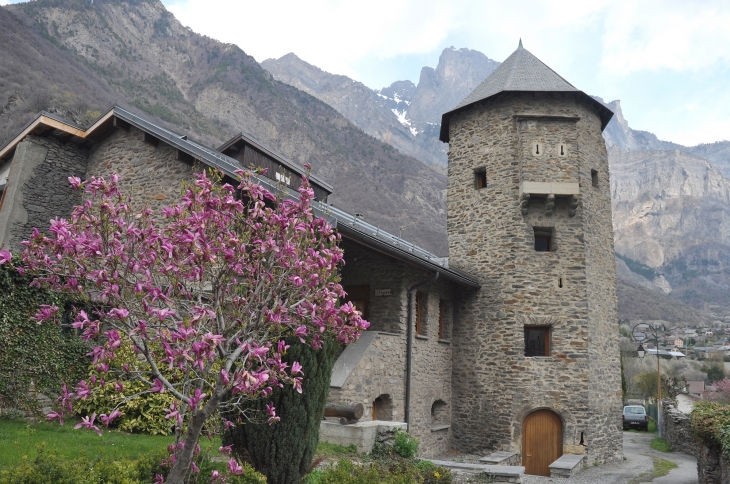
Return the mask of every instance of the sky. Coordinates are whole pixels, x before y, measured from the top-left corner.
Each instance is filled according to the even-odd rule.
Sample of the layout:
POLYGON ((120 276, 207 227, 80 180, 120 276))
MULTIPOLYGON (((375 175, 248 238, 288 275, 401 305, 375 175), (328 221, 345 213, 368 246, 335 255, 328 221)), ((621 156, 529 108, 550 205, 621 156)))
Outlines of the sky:
POLYGON ((620 99, 623 113, 632 128, 654 132, 659 138, 687 145, 730 139, 730 1, 726 0, 445 0, 161 0, 183 24, 204 35, 239 46, 258 61, 280 57, 290 52, 326 71, 346 75, 376 89, 407 78, 417 84, 422 66, 436 67, 441 52, 448 47, 475 49, 500 62, 515 50, 521 37, 525 48, 582 91, 608 101, 620 99))

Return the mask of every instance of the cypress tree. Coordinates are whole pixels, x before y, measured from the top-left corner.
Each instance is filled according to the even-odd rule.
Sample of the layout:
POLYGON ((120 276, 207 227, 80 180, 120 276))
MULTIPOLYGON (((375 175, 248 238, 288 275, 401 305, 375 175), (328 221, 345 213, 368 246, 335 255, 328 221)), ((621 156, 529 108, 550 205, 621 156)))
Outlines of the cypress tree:
MULTIPOLYGON (((319 426, 324 414, 334 360, 338 346, 336 341, 326 341, 321 350, 314 350, 310 345, 301 343, 296 339, 291 339, 286 342, 291 345, 283 360, 291 364, 296 361, 302 365, 304 374, 301 395, 291 385, 275 389, 270 400, 276 407, 276 413, 282 420, 272 425, 248 421, 243 417, 243 422, 228 430, 223 436, 223 445, 232 445, 234 456, 240 460, 248 462, 258 471, 265 475, 269 484, 298 484, 303 476, 310 468, 319 438, 319 426)), ((266 415, 265 406, 268 400, 252 402, 248 410, 258 411, 262 417, 266 415)), ((228 420, 236 421, 229 415, 228 420)))

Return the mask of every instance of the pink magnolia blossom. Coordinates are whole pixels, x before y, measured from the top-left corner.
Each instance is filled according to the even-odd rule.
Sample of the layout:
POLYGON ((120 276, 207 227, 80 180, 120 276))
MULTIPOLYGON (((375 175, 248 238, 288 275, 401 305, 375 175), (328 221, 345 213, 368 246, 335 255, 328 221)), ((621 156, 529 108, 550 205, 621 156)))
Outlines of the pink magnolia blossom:
POLYGON ((101 414, 99 417, 100 419, 103 423, 105 427, 108 427, 111 422, 117 418, 123 415, 123 413, 115 409, 108 416, 105 414, 101 414))
MULTIPOLYGON (((302 392, 302 367, 298 362, 288 365, 282 358, 289 348, 283 340, 292 336, 318 350, 328 337, 345 344, 355 341, 369 325, 350 303, 339 305, 344 292, 336 274, 343 261, 343 252, 338 246, 340 237, 325 220, 314 216, 315 196, 307 178, 303 177, 298 199, 284 199, 260 186, 250 172, 240 171, 238 187, 222 184, 220 175, 201 173, 186 187, 177 203, 157 211, 147 208, 134 212, 135 201, 120 191, 118 175, 108 178, 68 179, 74 189, 84 192, 83 204, 74 209, 69 219, 53 219, 47 235, 37 229, 25 243, 17 269, 35 275, 34 285, 70 295, 85 307, 107 309, 74 309, 72 326, 82 332, 81 337, 92 344, 90 355, 98 372, 58 398, 60 407, 48 418, 61 421, 76 399, 86 399, 108 382, 118 391, 124 390, 124 383, 136 379, 149 383, 148 393, 169 393, 175 399, 166 416, 197 443, 204 422, 215 412, 227 394, 240 401, 269 398, 274 388, 289 385, 302 392), (114 365, 115 352, 129 344, 141 364, 114 365), (176 371, 194 385, 183 385, 164 376, 162 370, 176 371)), ((171 455, 172 477, 189 468, 194 450, 176 446, 171 455)), ((53 307, 41 307, 36 318, 46 322, 56 313, 53 307)), ((78 425, 98 432, 93 414, 78 425)), ((266 416, 271 424, 279 419, 272 404, 266 406, 266 416)), ((98 417, 104 425, 121 416, 114 412, 98 417)), ((0 250, 0 264, 11 262, 11 253, 0 250)), ((243 470, 234 466, 233 473, 243 470)))
POLYGON ((243 467, 237 463, 235 459, 230 459, 228 462, 228 468, 230 471, 232 475, 242 475, 244 474, 243 467))
POLYGON ((91 417, 83 417, 81 422, 74 426, 74 429, 84 428, 94 430, 100 437, 102 434, 101 430, 98 427, 94 425, 96 415, 94 412, 91 417))
POLYGON ((12 255, 9 251, 5 249, 1 249, 0 252, 0 265, 2 265, 6 263, 9 263, 12 259, 12 255))

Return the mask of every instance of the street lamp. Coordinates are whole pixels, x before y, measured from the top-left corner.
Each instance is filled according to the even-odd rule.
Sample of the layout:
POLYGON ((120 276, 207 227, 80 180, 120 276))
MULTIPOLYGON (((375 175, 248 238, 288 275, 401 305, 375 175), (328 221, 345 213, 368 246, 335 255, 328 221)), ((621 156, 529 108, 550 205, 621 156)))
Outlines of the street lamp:
POLYGON ((646 323, 640 323, 635 325, 632 331, 632 336, 635 341, 639 342, 639 346, 637 350, 638 356, 642 361, 646 353, 642 343, 651 340, 653 335, 655 343, 657 362, 657 374, 658 378, 657 383, 657 425, 659 436, 662 437, 662 409, 661 376, 658 339, 658 326, 653 326, 646 323))

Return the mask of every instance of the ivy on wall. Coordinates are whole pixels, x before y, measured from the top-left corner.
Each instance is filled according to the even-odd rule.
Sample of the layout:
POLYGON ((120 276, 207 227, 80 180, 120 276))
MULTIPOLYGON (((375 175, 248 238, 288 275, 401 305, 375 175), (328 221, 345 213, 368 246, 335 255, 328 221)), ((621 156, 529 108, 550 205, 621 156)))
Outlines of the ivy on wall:
POLYGON ((701 401, 696 403, 691 414, 691 422, 693 434, 704 444, 708 447, 720 452, 727 457, 730 457, 730 405, 725 403, 701 401))
POLYGON ((0 410, 17 410, 36 415, 40 410, 35 393, 54 395, 65 381, 72 386, 87 374, 89 362, 85 356, 90 349, 83 341, 61 325, 45 323, 39 325, 33 318, 41 304, 55 305, 63 309, 68 303, 63 296, 30 286, 33 278, 27 275, 22 276, 8 264, 0 265, 0 410))

